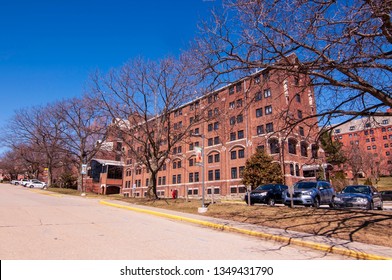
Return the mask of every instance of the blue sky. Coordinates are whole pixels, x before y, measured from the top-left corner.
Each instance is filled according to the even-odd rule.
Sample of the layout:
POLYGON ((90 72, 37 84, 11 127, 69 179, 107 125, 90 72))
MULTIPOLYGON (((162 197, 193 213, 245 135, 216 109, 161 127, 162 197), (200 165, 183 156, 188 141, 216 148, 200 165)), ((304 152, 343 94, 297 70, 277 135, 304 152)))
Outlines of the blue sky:
POLYGON ((113 67, 117 67, 133 57, 140 56, 151 59, 158 59, 168 55, 177 55, 190 42, 197 32, 197 24, 200 19, 208 17, 210 9, 220 1, 206 0, 138 0, 118 0, 104 1, 62 0, 58 1, 0 0, 0 93, 2 105, 0 111, 0 127, 4 126, 16 109, 38 105, 69 97, 77 96, 83 93, 89 74, 98 69, 104 72, 113 67))

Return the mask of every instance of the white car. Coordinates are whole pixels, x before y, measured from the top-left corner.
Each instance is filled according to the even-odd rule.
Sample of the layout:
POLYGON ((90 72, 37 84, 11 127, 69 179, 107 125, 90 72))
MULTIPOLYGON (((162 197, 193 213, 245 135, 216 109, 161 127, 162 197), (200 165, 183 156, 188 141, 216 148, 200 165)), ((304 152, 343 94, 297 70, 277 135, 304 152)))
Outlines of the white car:
POLYGON ((19 180, 19 181, 14 184, 16 185, 20 185, 24 186, 30 181, 27 179, 23 179, 19 180))
POLYGON ((25 187, 32 188, 45 188, 47 187, 46 183, 40 181, 35 179, 31 179, 33 180, 29 180, 25 185, 25 187))

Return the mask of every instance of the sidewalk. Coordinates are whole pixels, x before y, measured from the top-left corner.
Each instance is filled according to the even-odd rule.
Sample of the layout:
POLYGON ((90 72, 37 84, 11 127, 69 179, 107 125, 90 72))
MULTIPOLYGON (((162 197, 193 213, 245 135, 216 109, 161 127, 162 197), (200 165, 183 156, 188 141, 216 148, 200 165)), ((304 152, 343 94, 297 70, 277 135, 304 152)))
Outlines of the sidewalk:
POLYGON ((131 204, 119 201, 109 201, 101 200, 100 203, 107 206, 115 207, 162 217, 187 222, 217 229, 235 232, 249 235, 273 241, 278 242, 311 248, 318 250, 339 254, 352 257, 358 259, 377 260, 388 259, 392 260, 392 248, 373 245, 327 237, 292 231, 284 230, 226 220, 219 219, 202 215, 183 213, 164 209, 131 204))

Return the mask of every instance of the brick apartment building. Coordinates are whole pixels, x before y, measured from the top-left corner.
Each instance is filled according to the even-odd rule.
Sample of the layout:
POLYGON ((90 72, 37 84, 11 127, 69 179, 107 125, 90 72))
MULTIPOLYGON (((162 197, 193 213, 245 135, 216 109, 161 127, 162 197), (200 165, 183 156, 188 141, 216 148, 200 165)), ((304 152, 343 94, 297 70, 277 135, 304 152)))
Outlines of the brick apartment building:
POLYGON ((368 177, 374 174, 390 176, 392 172, 392 117, 365 117, 348 122, 336 127, 333 132, 334 141, 339 141, 343 144, 342 149, 355 163, 350 165, 347 162, 344 166, 346 178, 353 179, 355 171, 361 177, 368 177))
MULTIPOLYGON (((309 177, 314 178, 321 167, 325 168, 323 151, 319 149, 315 141, 318 130, 317 119, 308 117, 316 112, 314 93, 312 88, 307 86, 308 81, 306 76, 294 76, 265 69, 250 77, 229 85, 195 100, 179 108, 171 114, 172 123, 179 126, 186 125, 192 122, 192 111, 201 108, 208 108, 205 112, 205 121, 197 123, 193 126, 189 134, 203 136, 201 137, 190 136, 183 140, 183 144, 175 147, 171 156, 158 174, 158 196, 170 197, 173 189, 177 190, 179 197, 200 197, 202 192, 202 167, 196 164, 195 148, 204 146, 205 196, 242 196, 246 190, 241 181, 241 174, 247 159, 258 149, 263 149, 281 164, 286 184, 290 185, 299 180, 309 177), (285 129, 288 120, 294 123, 302 119, 298 125, 285 129)), ((91 168, 95 169, 95 180, 101 189, 97 191, 104 194, 109 187, 114 187, 125 196, 145 196, 150 178, 149 174, 143 166, 138 166, 133 159, 128 157, 126 147, 122 145, 121 140, 112 139, 112 147, 117 153, 115 161, 97 159, 91 168), (112 170, 123 170, 122 176, 112 170), (111 168, 111 175, 107 174, 111 168)))

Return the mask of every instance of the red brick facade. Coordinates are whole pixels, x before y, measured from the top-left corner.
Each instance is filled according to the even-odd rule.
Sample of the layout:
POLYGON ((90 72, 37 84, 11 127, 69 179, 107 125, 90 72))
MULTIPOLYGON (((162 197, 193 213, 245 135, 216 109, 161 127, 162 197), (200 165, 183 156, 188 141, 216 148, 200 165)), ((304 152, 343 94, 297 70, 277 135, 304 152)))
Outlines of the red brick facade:
MULTIPOLYGON (((361 177, 369 177, 373 175, 391 175, 392 169, 392 117, 370 117, 351 121, 342 125, 338 126, 334 129, 334 141, 340 141, 343 145, 342 150, 345 152, 348 158, 352 157, 357 164, 358 162, 357 171, 361 177)), ((346 177, 350 179, 354 178, 353 167, 347 162, 344 167, 346 177)))
MULTIPOLYGON (((304 76, 297 77, 285 75, 285 73, 262 70, 251 78, 242 80, 195 100, 179 109, 171 114, 172 122, 187 125, 191 120, 192 111, 201 108, 209 108, 204 112, 206 121, 192 126, 192 132, 204 136, 204 158, 205 170, 204 175, 206 196, 210 197, 227 196, 241 196, 246 191, 241 182, 241 173, 246 161, 258 148, 262 148, 272 155, 276 161, 280 162, 285 175, 285 183, 290 185, 306 176, 312 176, 310 169, 318 169, 318 164, 324 163, 322 151, 317 151, 317 145, 313 142, 318 131, 317 119, 312 118, 308 119, 286 130, 281 130, 286 126, 288 120, 294 123, 316 112, 313 89, 305 86, 308 82, 304 76)), ((174 149, 172 157, 166 161, 166 166, 158 173, 158 196, 171 197, 172 190, 177 190, 179 197, 200 197, 202 190, 202 167, 196 165, 194 147, 203 145, 203 137, 188 137, 183 143, 174 149)), ((126 196, 144 196, 147 189, 149 175, 144 168, 136 168, 132 159, 125 156, 122 160, 124 164, 123 182, 121 192, 126 196)), ((126 147, 123 154, 127 155, 126 147)))

